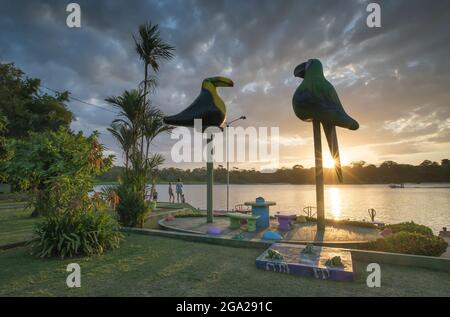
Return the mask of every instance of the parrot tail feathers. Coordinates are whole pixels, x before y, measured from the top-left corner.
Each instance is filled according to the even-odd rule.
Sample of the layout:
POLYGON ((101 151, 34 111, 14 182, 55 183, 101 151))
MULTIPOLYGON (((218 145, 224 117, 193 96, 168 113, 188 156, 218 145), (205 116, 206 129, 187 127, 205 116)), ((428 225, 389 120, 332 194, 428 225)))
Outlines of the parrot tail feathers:
POLYGON ((334 164, 337 177, 339 183, 343 183, 343 175, 341 166, 339 150, 338 143, 337 139, 336 126, 328 124, 322 124, 326 137, 332 157, 334 161, 334 164))

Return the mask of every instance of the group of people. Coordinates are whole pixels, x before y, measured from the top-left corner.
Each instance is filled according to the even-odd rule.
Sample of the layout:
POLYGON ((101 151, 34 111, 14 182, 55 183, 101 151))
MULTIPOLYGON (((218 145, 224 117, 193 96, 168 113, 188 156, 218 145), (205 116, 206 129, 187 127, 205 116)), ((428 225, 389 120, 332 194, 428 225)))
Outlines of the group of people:
MULTIPOLYGON (((176 195, 177 203, 185 203, 185 198, 183 190, 183 185, 182 181, 179 177, 175 186, 175 191, 176 195)), ((169 193, 169 202, 171 203, 175 203, 175 197, 173 187, 173 183, 169 181, 168 195, 169 193)), ((158 199, 158 194, 155 188, 152 193, 151 197, 153 201, 157 201, 158 199)))
MULTIPOLYGON (((175 185, 175 190, 177 198, 177 203, 185 203, 185 197, 183 191, 183 184, 180 178, 178 178, 177 182, 175 185)), ((169 196, 169 201, 170 203, 174 203, 175 201, 175 197, 172 186, 172 182, 169 182, 169 186, 168 190, 169 196)))

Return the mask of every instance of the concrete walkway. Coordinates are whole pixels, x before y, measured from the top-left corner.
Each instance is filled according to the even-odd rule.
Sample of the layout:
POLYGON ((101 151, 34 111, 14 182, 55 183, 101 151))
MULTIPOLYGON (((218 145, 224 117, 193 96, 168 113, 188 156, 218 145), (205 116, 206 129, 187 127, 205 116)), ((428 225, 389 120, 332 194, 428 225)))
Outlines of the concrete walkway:
POLYGON ((246 231, 245 225, 238 229, 233 230, 229 228, 229 221, 228 217, 215 217, 213 224, 207 224, 204 217, 181 217, 170 221, 164 220, 159 223, 167 229, 197 234, 207 234, 208 227, 212 226, 221 228, 223 230, 220 236, 226 238, 232 238, 236 233, 240 232, 245 240, 262 240, 263 235, 266 230, 277 231, 283 236, 283 241, 298 242, 363 242, 378 239, 380 230, 367 228, 345 225, 335 226, 327 226, 324 235, 319 234, 316 229, 316 223, 311 223, 295 224, 291 230, 287 231, 279 231, 277 220, 271 220, 269 228, 250 233, 246 231))

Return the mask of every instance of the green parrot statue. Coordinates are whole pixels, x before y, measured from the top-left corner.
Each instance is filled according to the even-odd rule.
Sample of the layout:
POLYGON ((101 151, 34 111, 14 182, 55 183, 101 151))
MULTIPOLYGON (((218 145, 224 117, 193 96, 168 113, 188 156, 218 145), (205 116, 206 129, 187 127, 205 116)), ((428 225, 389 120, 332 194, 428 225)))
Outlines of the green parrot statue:
POLYGON ((225 104, 218 94, 216 88, 219 87, 233 87, 234 85, 233 81, 228 78, 219 76, 204 79, 202 85, 200 93, 196 99, 186 109, 175 115, 165 117, 164 122, 170 125, 192 127, 194 126, 194 119, 202 119, 202 126, 203 130, 209 127, 223 127, 226 117, 226 109, 225 104))
POLYGON ((359 126, 358 122, 352 118, 346 113, 332 84, 324 77, 322 63, 317 59, 311 59, 306 62, 299 65, 294 69, 294 77, 304 78, 302 82, 294 93, 292 102, 294 111, 297 117, 304 121, 318 121, 322 124, 327 140, 332 157, 335 163, 335 169, 339 182, 342 183, 343 179, 336 130, 336 126, 342 127, 352 130, 357 130, 359 126))

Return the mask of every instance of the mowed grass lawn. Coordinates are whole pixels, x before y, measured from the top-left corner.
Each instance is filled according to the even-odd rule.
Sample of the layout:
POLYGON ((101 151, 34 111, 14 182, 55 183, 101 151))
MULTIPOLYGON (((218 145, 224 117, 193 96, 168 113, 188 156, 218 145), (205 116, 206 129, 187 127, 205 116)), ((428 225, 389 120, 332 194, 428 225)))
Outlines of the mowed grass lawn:
POLYGON ((100 256, 69 259, 39 259, 30 255, 27 248, 23 247, 0 251, 0 296, 316 296, 320 295, 333 296, 450 296, 450 273, 440 272, 410 267, 382 265, 382 288, 371 289, 366 286, 366 263, 354 262, 357 276, 355 282, 342 282, 326 281, 259 270, 255 266, 255 259, 263 250, 219 246, 167 238, 131 234, 126 236, 121 248, 100 256), (66 285, 66 265, 73 262, 81 265, 81 288, 69 289, 66 285))
MULTIPOLYGON (((6 208, 14 205, 23 206, 27 202, 22 202, 10 201, 6 202, 2 201, 0 204, 0 246, 30 240, 33 236, 34 225, 43 219, 41 218, 34 218, 30 217, 32 210, 31 208, 6 208)), ((169 212, 173 212, 177 209, 192 208, 189 204, 171 204, 162 202, 158 204, 158 209, 151 213, 151 217, 146 221, 145 226, 147 228, 157 228, 158 226, 157 221, 165 216, 169 212)), ((109 212, 115 216, 113 211, 108 209, 109 212)))
POLYGON ((33 229, 39 218, 34 218, 30 217, 32 210, 28 208, 22 209, 24 208, 0 208, 0 245, 4 245, 13 243, 20 242, 31 239, 33 235, 33 229))

